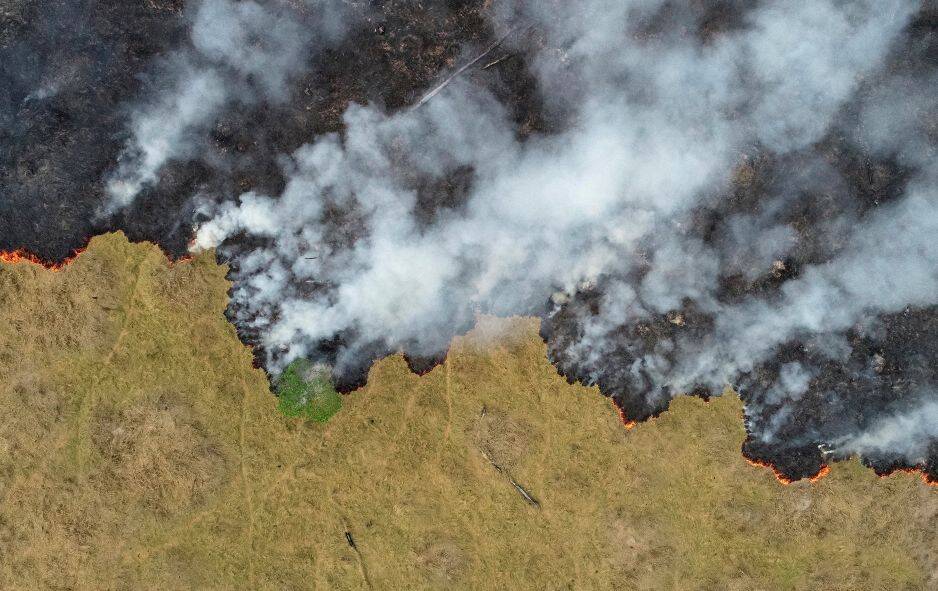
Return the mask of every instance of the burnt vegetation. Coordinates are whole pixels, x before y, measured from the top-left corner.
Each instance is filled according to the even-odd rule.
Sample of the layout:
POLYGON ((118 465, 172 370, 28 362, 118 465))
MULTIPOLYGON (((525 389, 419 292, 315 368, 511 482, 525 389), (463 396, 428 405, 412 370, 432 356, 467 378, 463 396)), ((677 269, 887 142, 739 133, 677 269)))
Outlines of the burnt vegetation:
MULTIPOLYGON (((430 2, 376 1, 351 7, 357 17, 341 42, 316 54, 291 82, 285 101, 236 103, 222 112, 201 141, 198 157, 171 159, 130 206, 109 217, 99 215, 107 175, 127 143, 127 106, 142 95, 163 92, 159 58, 186 41, 188 23, 184 1, 137 3, 75 0, 59 2, 20 1, 8 3, 0 17, 0 251, 24 248, 45 260, 61 260, 102 230, 122 229, 133 240, 152 240, 173 256, 184 255, 200 217, 198 195, 280 194, 288 182, 280 159, 321 134, 343 131, 343 115, 350 104, 375 104, 389 111, 408 109, 445 76, 499 38, 485 14, 485 2, 430 2)), ((858 124, 857 104, 847 104, 826 137, 805 149, 778 156, 762 145, 748 147, 729 186, 704 200, 673 230, 719 252, 723 262, 714 299, 705 305, 688 298, 666 313, 647 306, 592 343, 588 332, 611 283, 641 283, 652 262, 639 264, 628 277, 606 276, 568 296, 522 312, 539 314, 550 359, 568 380, 597 386, 632 420, 645 420, 666 410, 673 394, 667 376, 688 347, 704 347, 715 337, 716 309, 756 297, 771 301, 808 266, 829 263, 843 250, 845 230, 902 196, 916 170, 893 154, 875 153, 853 137, 858 124), (763 227, 784 226, 792 230, 792 245, 783 257, 766 264, 747 259, 750 244, 733 244, 734 224, 743 215, 761 219, 763 227)), ((770 361, 751 367, 734 384, 746 402, 750 435, 742 450, 749 458, 772 464, 788 480, 815 476, 831 458, 830 443, 873 426, 878 419, 913 407, 938 385, 938 307, 928 306, 872 317, 845 333, 848 353, 838 357, 807 336, 783 344, 770 361), (793 362, 811 370, 807 387, 796 399, 770 400, 765 395, 793 362)), ((521 27, 511 44, 499 48, 462 76, 490 90, 505 108, 521 141, 533 135, 550 135, 575 124, 561 103, 547 104, 533 71, 533 55, 547 43, 541 30, 521 27)), ((705 44, 743 26, 749 2, 669 2, 636 33, 652 44, 669 35, 685 10, 697 11, 695 35, 705 44)), ((344 368, 334 376, 338 391, 347 392, 364 385, 371 363, 402 348, 346 330, 320 342, 310 356, 344 368)), ((405 159, 400 172, 416 195, 414 217, 426 226, 462 211, 475 180, 472 169, 463 167, 443 178, 409 177, 405 159)), ((902 45, 892 50, 886 72, 930 70, 938 66, 938 10, 928 4, 905 30, 902 45)), ((327 205, 322 220, 330 247, 350 247, 366 237, 358 212, 327 205)), ((227 314, 261 366, 278 353, 265 350, 262 324, 234 298, 227 314)), ((862 459, 879 473, 916 466, 938 480, 938 443, 932 442, 924 465, 911 464, 903 454, 869 453, 862 459)), ((236 282, 241 278, 241 259, 264 241, 245 233, 228 240, 218 252, 236 282)), ((410 369, 423 374, 444 361, 445 352, 415 343, 402 346, 410 369)), ((325 293, 334 286, 309 281, 295 288, 299 294, 325 293)), ((705 398, 720 393, 711 384, 680 385, 705 398)), ((867 79, 860 97, 881 82, 867 79)), ((469 316, 454 332, 469 330, 469 316)))

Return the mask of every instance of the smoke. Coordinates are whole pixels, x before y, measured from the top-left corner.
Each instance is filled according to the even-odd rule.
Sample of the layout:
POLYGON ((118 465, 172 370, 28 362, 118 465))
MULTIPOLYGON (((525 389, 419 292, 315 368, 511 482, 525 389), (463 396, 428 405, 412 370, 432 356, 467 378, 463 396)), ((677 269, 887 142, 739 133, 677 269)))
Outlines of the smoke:
MULTIPOLYGON (((883 3, 870 0, 760 3, 590 0, 586 2, 500 2, 489 13, 492 39, 513 30, 503 45, 533 79, 537 94, 523 107, 505 100, 504 81, 487 70, 468 71, 418 108, 393 111, 378 104, 350 104, 343 114, 341 132, 320 135, 282 159, 283 191, 199 195, 194 249, 216 248, 233 269, 231 316, 273 374, 298 356, 329 362, 338 381, 354 384, 375 356, 402 349, 410 358, 438 359, 453 335, 467 328, 478 314, 541 314, 550 356, 566 377, 597 385, 635 419, 659 413, 678 392, 718 394, 729 384, 744 393, 750 434, 747 453, 772 461, 794 478, 811 474, 822 460, 818 445, 871 458, 900 455, 917 463, 934 438, 934 388, 927 360, 938 355, 923 343, 904 349, 896 343, 930 332, 938 299, 938 202, 934 193, 935 98, 933 64, 911 24, 919 7, 911 0, 883 3), (549 125, 532 130, 518 108, 536 111, 549 125), (887 425, 904 421, 919 426, 893 438, 887 425), (914 329, 906 317, 920 312, 928 329, 914 329)), ((290 100, 285 88, 315 34, 303 35, 284 17, 253 4, 217 0, 200 5, 189 46, 178 55, 166 93, 134 119, 133 167, 121 166, 111 184, 114 203, 125 203, 154 177, 169 158, 191 156, 198 134, 232 101, 290 100)))
MULTIPOLYGON (((726 383, 739 371, 748 371, 771 355, 778 346, 799 337, 828 333, 839 333, 872 316, 899 311, 908 306, 920 307, 936 303, 938 288, 938 248, 933 247, 931 238, 938 229, 938 204, 930 187, 912 187, 905 198, 872 213, 866 222, 856 227, 840 254, 832 260, 805 268, 801 276, 782 285, 777 296, 770 299, 752 297, 737 306, 723 306, 718 309, 714 342, 708 343, 707 349, 689 357, 674 386, 679 390, 701 383, 716 387, 726 383)), ((700 342, 687 343, 687 348, 700 349, 700 342)))
POLYGON ((929 443, 938 439, 938 399, 933 392, 922 394, 926 402, 903 413, 880 418, 866 431, 854 434, 838 443, 835 450, 863 455, 878 455, 885 454, 891 456, 899 455, 907 463, 911 465, 924 464, 927 460, 929 449, 929 443))
POLYGON ((296 74, 305 70, 313 49, 340 39, 346 25, 341 5, 333 2, 310 0, 297 8, 285 3, 272 2, 264 5, 251 1, 219 0, 201 0, 193 13, 189 44, 166 57, 160 65, 147 100, 132 111, 130 118, 130 138, 105 187, 109 200, 101 213, 110 214, 129 205, 143 189, 155 183, 163 166, 172 159, 192 158, 200 147, 200 139, 225 107, 233 103, 280 102, 288 99, 288 83, 296 74))

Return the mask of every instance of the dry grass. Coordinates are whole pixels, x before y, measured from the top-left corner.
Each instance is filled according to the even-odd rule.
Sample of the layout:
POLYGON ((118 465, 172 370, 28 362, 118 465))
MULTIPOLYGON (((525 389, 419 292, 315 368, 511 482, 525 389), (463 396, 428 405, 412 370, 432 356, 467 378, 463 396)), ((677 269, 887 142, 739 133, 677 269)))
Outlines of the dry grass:
POLYGON ((743 434, 739 400, 729 394, 710 403, 681 398, 661 418, 626 432, 611 405, 593 389, 567 385, 547 362, 534 319, 484 320, 472 334, 457 341, 447 364, 419 378, 397 356, 375 365, 367 387, 347 397, 344 408, 326 424, 304 423, 280 417, 265 382, 222 315, 227 285, 210 255, 169 267, 157 249, 112 235, 96 238, 87 252, 59 273, 20 263, 0 270, 0 589, 451 589, 935 589, 938 490, 905 473, 882 480, 852 461, 837 466, 820 483, 783 486, 766 470, 748 465, 739 454, 743 434), (541 508, 527 504, 510 480, 530 491, 541 508), (346 530, 355 538, 357 551, 346 542, 346 530))

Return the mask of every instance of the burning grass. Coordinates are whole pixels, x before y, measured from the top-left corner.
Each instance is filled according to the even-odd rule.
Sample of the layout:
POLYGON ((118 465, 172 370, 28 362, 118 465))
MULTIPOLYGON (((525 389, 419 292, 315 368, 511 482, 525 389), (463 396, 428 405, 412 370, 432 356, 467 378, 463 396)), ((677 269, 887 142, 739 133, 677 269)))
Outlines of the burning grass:
POLYGON ((769 470, 750 466, 739 453, 745 436, 738 397, 679 398, 657 419, 623 430, 618 414, 596 390, 567 384, 548 362, 535 319, 483 320, 471 334, 456 341, 445 364, 418 378, 398 355, 375 364, 367 387, 344 398, 344 408, 326 423, 290 419, 277 412, 277 401, 223 314, 228 284, 209 253, 171 267, 155 246, 130 244, 119 234, 94 239, 85 253, 56 274, 35 265, 0 265, 0 584, 4 589, 197 588, 372 588, 807 589, 930 589, 937 584, 933 550, 938 544, 938 492, 915 475, 900 473, 882 479, 855 461, 832 464, 824 479, 781 486, 769 470))
POLYGON ((0 262, 8 265, 25 263, 26 264, 32 264, 42 266, 54 271, 58 271, 71 262, 85 250, 83 248, 74 251, 71 256, 58 263, 49 263, 40 259, 39 257, 25 250, 21 249, 13 251, 0 251, 0 262))

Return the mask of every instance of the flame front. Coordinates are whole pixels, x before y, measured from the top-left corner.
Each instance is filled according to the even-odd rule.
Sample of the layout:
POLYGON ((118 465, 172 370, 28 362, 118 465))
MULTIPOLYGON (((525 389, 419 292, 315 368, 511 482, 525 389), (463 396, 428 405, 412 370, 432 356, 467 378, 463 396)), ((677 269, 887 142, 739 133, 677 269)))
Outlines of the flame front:
POLYGON ((614 408, 617 412, 619 416, 621 421, 627 430, 631 430, 636 426, 637 422, 628 418, 625 414, 624 410, 616 403, 615 399, 610 399, 614 408))
POLYGON ((82 248, 74 251, 72 255, 59 263, 51 263, 44 261, 37 256, 23 249, 18 249, 14 251, 0 251, 0 263, 9 264, 18 264, 22 263, 38 265, 53 271, 59 271, 80 255, 86 249, 82 248))
MULTIPOLYGON (((753 466, 770 469, 778 481, 783 484, 788 485, 792 484, 794 481, 785 476, 773 465, 767 462, 750 458, 743 455, 746 462, 753 466)), ((830 470, 828 466, 824 465, 818 473, 809 479, 810 482, 815 482, 827 474, 830 470)))
POLYGON ((923 469, 907 468, 899 468, 879 475, 880 478, 887 478, 898 472, 909 474, 917 474, 927 486, 938 487, 938 480, 931 480, 928 474, 923 469))

